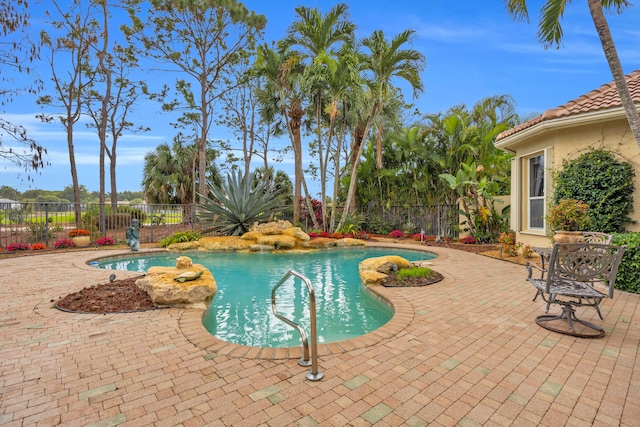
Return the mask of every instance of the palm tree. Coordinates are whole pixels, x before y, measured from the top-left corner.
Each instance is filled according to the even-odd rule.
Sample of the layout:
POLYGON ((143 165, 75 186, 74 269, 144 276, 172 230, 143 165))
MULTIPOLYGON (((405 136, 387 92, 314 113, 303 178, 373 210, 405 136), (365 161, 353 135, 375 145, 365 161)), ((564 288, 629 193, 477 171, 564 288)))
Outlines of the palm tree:
MULTIPOLYGON (((626 80, 608 24, 602 8, 620 13, 631 4, 628 0, 587 0, 589 10, 597 32, 606 58, 631 129, 640 150, 640 118, 627 85, 626 80)), ((553 46, 559 47, 563 37, 563 33, 560 21, 564 14, 565 9, 570 0, 547 0, 541 9, 541 14, 538 26, 538 38, 546 48, 553 46)), ((504 0, 508 11, 514 19, 528 21, 529 17, 526 0, 504 0)))
MULTIPOLYGON (((302 188, 304 181, 302 170, 302 156, 301 133, 302 119, 305 113, 302 102, 303 98, 301 91, 301 79, 302 67, 300 57, 289 52, 279 52, 270 48, 266 44, 259 46, 255 66, 255 71, 266 79, 268 84, 275 96, 271 98, 272 102, 278 105, 282 118, 286 123, 294 154, 294 224, 300 221, 300 201, 302 197, 302 188)), ((262 109, 273 109, 273 106, 263 106, 262 109)))
POLYGON ((327 230, 326 221, 327 215, 325 202, 328 160, 330 149, 330 141, 323 145, 323 131, 324 93, 328 90, 330 75, 335 70, 339 52, 338 47, 345 45, 354 45, 353 34, 356 25, 346 19, 348 6, 341 3, 332 8, 326 15, 322 16, 318 9, 299 6, 295 10, 300 20, 295 21, 288 30, 287 36, 279 44, 281 50, 300 49, 294 50, 294 54, 307 61, 306 66, 307 85, 311 87, 312 96, 315 100, 317 150, 321 185, 322 213, 322 229, 327 230))
MULTIPOLYGON (((357 152, 353 159, 349 188, 343 216, 337 228, 341 228, 354 200, 357 178, 357 171, 365 142, 368 138, 369 129, 377 116, 383 109, 385 105, 385 100, 390 93, 395 93, 395 87, 391 84, 394 78, 404 79, 413 89, 414 98, 424 89, 420 75, 425 66, 425 56, 417 50, 403 48, 405 44, 410 42, 415 34, 414 30, 406 30, 396 36, 389 42, 381 30, 377 30, 370 36, 362 41, 362 45, 369 50, 369 54, 362 55, 363 70, 365 74, 365 79, 372 95, 373 103, 361 136, 353 153, 357 152)), ((377 167, 382 167, 382 139, 378 137, 377 156, 377 167)))
MULTIPOLYGON (((177 134, 171 147, 166 143, 161 144, 154 150, 146 154, 143 172, 142 188, 146 199, 149 203, 172 204, 189 204, 194 203, 194 192, 199 182, 194 182, 194 177, 198 177, 198 154, 195 144, 187 145, 182 134, 177 134)), ((207 149, 207 165, 206 176, 209 181, 219 181, 218 173, 214 161, 217 155, 215 150, 207 149)))

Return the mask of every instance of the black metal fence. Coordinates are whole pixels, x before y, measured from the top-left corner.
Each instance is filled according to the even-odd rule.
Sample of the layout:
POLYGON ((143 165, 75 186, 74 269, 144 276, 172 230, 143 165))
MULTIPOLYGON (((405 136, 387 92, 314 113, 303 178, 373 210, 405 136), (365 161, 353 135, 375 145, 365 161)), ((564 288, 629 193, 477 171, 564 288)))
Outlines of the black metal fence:
POLYGON ((458 209, 454 206, 444 205, 422 206, 415 205, 411 206, 384 206, 371 204, 367 207, 365 216, 366 220, 365 224, 369 231, 379 234, 386 234, 393 230, 398 230, 408 233, 418 233, 422 232, 427 235, 434 235, 444 237, 454 237, 457 233, 457 227, 459 220, 458 209))
MULTIPOLYGON (((90 231, 93 240, 103 236, 111 237, 117 244, 125 241, 126 230, 134 218, 140 222, 140 243, 158 242, 165 237, 180 231, 192 230, 202 233, 209 225, 198 221, 198 205, 166 205, 150 204, 120 205, 114 209, 111 205, 87 204, 80 204, 79 218, 76 218, 74 203, 61 203, 15 202, 0 204, 0 247, 5 248, 13 244, 28 244, 41 243, 51 248, 59 239, 68 238, 69 231, 78 227, 90 231)), ((386 234, 394 228, 409 232, 408 227, 414 232, 423 231, 427 234, 446 236, 453 235, 457 221, 456 211, 448 206, 407 206, 378 207, 370 206, 362 219, 361 228, 365 231, 380 234, 386 234)), ((279 208, 274 214, 272 218, 292 221, 293 209, 290 205, 279 208)), ((303 218, 301 225, 308 230, 312 227, 310 220, 303 218)))

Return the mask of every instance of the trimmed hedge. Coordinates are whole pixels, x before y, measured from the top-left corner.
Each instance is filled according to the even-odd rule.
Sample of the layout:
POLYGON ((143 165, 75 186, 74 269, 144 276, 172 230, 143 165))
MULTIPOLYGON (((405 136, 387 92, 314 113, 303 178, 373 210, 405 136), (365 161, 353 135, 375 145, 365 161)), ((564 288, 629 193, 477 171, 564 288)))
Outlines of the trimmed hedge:
POLYGON ((615 289, 640 294, 640 233, 635 233, 621 233, 614 236, 612 243, 616 245, 625 245, 627 248, 618 271, 615 285, 615 289))

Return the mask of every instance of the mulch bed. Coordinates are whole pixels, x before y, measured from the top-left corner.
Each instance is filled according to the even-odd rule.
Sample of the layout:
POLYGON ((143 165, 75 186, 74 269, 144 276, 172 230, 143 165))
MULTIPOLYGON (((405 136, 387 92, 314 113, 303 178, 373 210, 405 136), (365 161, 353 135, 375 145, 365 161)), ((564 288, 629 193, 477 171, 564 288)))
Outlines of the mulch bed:
POLYGON ((96 285, 88 287, 59 299, 55 304, 56 308, 65 311, 77 313, 95 313, 99 314, 146 311, 159 308, 153 302, 147 293, 136 286, 135 281, 145 276, 139 276, 132 278, 118 280, 100 285, 96 285))
POLYGON ((432 270, 428 277, 408 277, 399 279, 396 272, 390 272, 387 276, 386 280, 382 284, 383 286, 388 287, 414 287, 431 285, 440 281, 444 278, 441 274, 437 272, 432 270))

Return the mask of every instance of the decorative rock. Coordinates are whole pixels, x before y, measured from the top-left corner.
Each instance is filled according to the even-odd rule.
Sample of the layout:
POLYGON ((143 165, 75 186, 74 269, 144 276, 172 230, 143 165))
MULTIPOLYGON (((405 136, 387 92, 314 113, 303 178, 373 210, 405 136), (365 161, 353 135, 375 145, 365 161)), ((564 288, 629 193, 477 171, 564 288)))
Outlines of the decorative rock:
POLYGON ((248 232, 240 236, 227 236, 203 237, 198 241, 177 243, 170 245, 167 249, 179 251, 196 249, 210 251, 257 251, 286 250, 298 248, 325 248, 337 246, 364 246, 365 242, 359 239, 347 238, 342 239, 324 238, 317 238, 313 239, 299 227, 293 227, 289 221, 281 220, 275 222, 261 224, 255 223, 248 232))
POLYGON ((296 240, 300 241, 305 242, 310 240, 310 236, 306 233, 299 227, 291 227, 293 228, 288 228, 284 230, 283 230, 282 234, 294 237, 296 240))
POLYGON ((275 247, 271 245, 255 244, 250 246, 250 250, 256 252, 272 251, 276 248, 275 247))
POLYGON ((141 289, 147 292, 155 304, 162 306, 198 308, 206 309, 217 292, 217 285, 210 271, 200 264, 193 264, 191 259, 187 257, 179 257, 176 261, 176 267, 150 267, 145 277, 136 281, 136 285, 141 289))
POLYGON ((187 242, 181 242, 175 243, 168 245, 167 249, 170 250, 180 251, 187 250, 197 249, 201 246, 200 245, 199 241, 191 241, 187 242))
POLYGON ((263 235, 262 234, 262 233, 258 231, 249 231, 241 236, 242 239, 245 240, 251 240, 255 241, 256 240, 263 235))
POLYGON ((263 235, 255 241, 260 245, 269 245, 274 247, 277 249, 290 249, 296 247, 296 240, 294 237, 285 235, 263 235))
POLYGON ((307 248, 324 248, 333 247, 337 246, 338 239, 335 239, 318 237, 311 240, 301 243, 301 246, 307 248))
POLYGON ((366 286, 377 285, 383 283, 386 278, 389 271, 396 269, 407 268, 413 265, 410 261, 398 256, 390 255, 391 256, 386 256, 364 259, 359 265, 359 274, 363 285, 366 286))
POLYGON ((200 249, 212 251, 220 250, 227 251, 248 250, 250 246, 253 242, 249 240, 244 240, 238 236, 218 236, 214 237, 204 237, 199 240, 200 244, 200 249))
POLYGON ((293 227, 289 221, 283 220, 277 220, 279 221, 260 224, 256 223, 250 228, 249 232, 256 231, 264 235, 272 235, 281 234, 285 230, 293 227))
POLYGON ((176 268, 179 269, 185 269, 193 267, 193 263, 191 258, 185 256, 181 256, 181 257, 176 258, 176 268))
POLYGON ((360 239, 350 238, 341 238, 343 239, 338 239, 336 245, 337 246, 341 247, 342 246, 348 247, 355 246, 363 246, 365 245, 365 241, 360 239))
POLYGON ((377 271, 385 274, 389 274, 390 273, 398 270, 398 265, 392 262, 387 262, 377 267, 377 271))
POLYGON ((388 275, 370 270, 366 270, 360 272, 361 281, 364 286, 381 285, 386 279, 388 275))

